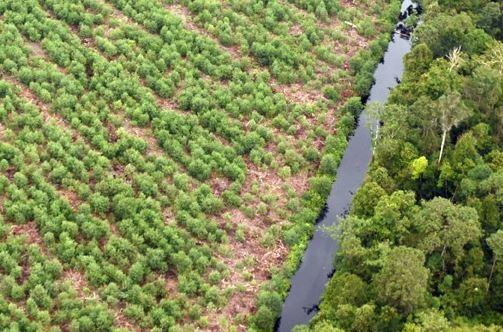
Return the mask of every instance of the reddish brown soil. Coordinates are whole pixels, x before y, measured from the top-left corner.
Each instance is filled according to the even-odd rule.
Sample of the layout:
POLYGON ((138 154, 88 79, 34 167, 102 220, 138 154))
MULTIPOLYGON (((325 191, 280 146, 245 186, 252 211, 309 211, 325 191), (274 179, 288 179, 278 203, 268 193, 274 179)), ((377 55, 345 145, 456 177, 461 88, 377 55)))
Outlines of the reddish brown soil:
MULTIPOLYGON (((98 300, 99 296, 92 287, 90 287, 85 277, 82 272, 72 269, 63 271, 63 279, 70 281, 72 288, 75 289, 79 297, 84 300, 98 300)), ((116 326, 132 331, 141 331, 141 329, 133 324, 122 312, 122 308, 117 309, 115 308, 109 308, 114 318, 116 326)))
POLYGON ((172 296, 172 295, 177 293, 177 290, 178 284, 176 271, 170 270, 164 275, 162 277, 165 282, 165 288, 168 294, 172 296))
POLYGON ((114 318, 115 326, 125 329, 128 331, 145 331, 145 330, 133 324, 129 318, 125 316, 123 312, 123 308, 118 308, 120 309, 112 309, 113 314, 114 318))
MULTIPOLYGON (((36 225, 34 221, 29 222, 24 224, 18 225, 17 224, 11 225, 11 234, 15 236, 26 236, 26 244, 36 244, 45 255, 50 257, 51 256, 41 237, 36 225)), ((28 258, 28 256, 25 256, 22 266, 22 274, 20 278, 19 282, 22 283, 29 277, 30 273, 30 268, 28 258)))
POLYGON ((294 103, 311 104, 315 103, 321 100, 327 100, 323 95, 322 91, 314 90, 312 89, 308 90, 304 85, 299 83, 289 84, 288 85, 279 83, 275 80, 271 78, 270 84, 274 92, 278 93, 282 93, 290 103, 294 103))
MULTIPOLYGON (((280 240, 276 240, 272 248, 265 248, 261 243, 262 237, 271 224, 281 224, 285 221, 278 216, 272 207, 266 217, 257 215, 251 219, 247 217, 238 209, 231 209, 223 212, 231 215, 231 221, 233 225, 244 225, 246 230, 245 242, 241 243, 233 236, 229 236, 229 250, 231 256, 217 255, 223 261, 229 269, 231 275, 221 282, 221 288, 234 287, 241 284, 245 287, 244 292, 235 292, 227 301, 226 305, 210 316, 210 330, 219 331, 218 317, 223 316, 231 319, 240 313, 250 313, 254 311, 256 296, 260 285, 270 277, 270 268, 281 265, 288 253, 287 247, 280 240), (252 276, 251 281, 243 280, 242 274, 237 264, 250 257, 255 263, 251 266, 245 269, 252 276), (265 222, 266 218, 270 221, 265 222)), ((278 206, 284 206, 287 200, 286 195, 283 191, 282 186, 288 184, 298 193, 306 192, 308 185, 308 172, 302 172, 285 180, 281 179, 273 169, 262 170, 247 160, 248 175, 243 188, 242 193, 250 192, 253 183, 259 183, 259 196, 270 192, 279 198, 273 205, 278 206)), ((222 228, 226 222, 223 214, 216 218, 222 228)))
POLYGON ((298 36, 302 35, 304 31, 300 25, 301 24, 296 23, 289 27, 289 33, 294 36, 298 36))
POLYGON ((215 177, 209 180, 209 184, 211 187, 214 195, 218 196, 218 197, 227 189, 230 184, 230 180, 227 178, 221 178, 215 177))
POLYGON ((79 296, 84 299, 97 299, 98 295, 94 292, 93 292, 91 297, 87 297, 89 296, 85 293, 89 293, 90 288, 84 275, 79 271, 71 269, 63 271, 63 279, 70 281, 73 289, 75 289, 79 296))
POLYGON ((27 45, 35 56, 46 57, 47 57, 46 53, 39 44, 31 42, 27 42, 27 45))
MULTIPOLYGON (((88 284, 83 274, 79 271, 71 269, 63 272, 63 279, 70 281, 72 286, 76 291, 80 298, 87 300, 99 299, 97 294, 94 290, 88 291, 92 288, 88 284), (85 294, 90 292, 92 294, 85 294)), ((26 236, 28 243, 33 244, 37 244, 38 246, 46 256, 51 257, 41 238, 35 223, 34 222, 30 222, 20 225, 11 225, 11 234, 18 236, 26 236)), ((123 315, 121 309, 112 309, 112 313, 115 319, 116 325, 133 331, 140 331, 140 329, 130 322, 130 320, 123 315)), ((29 277, 30 271, 28 261, 26 258, 23 262, 22 267, 23 267, 20 282, 24 282, 29 277)))
POLYGON ((48 105, 40 100, 29 88, 19 82, 16 78, 2 74, 1 76, 4 80, 17 87, 20 91, 20 96, 29 102, 37 107, 41 112, 41 114, 45 121, 48 122, 53 121, 57 125, 67 130, 75 135, 74 131, 69 126, 62 117, 58 114, 50 112, 49 109, 50 109, 48 105))
POLYGON ((32 221, 25 224, 18 225, 16 224, 11 226, 11 231, 13 235, 23 235, 27 237, 28 243, 32 243, 37 244, 41 249, 45 248, 45 246, 37 228, 36 223, 32 221))
POLYGON ((134 126, 131 123, 129 119, 123 117, 121 125, 127 132, 132 134, 138 137, 143 139, 147 144, 147 153, 158 157, 163 155, 165 153, 159 145, 156 138, 154 136, 151 128, 134 126))
POLYGON ((81 204, 83 203, 81 199, 79 198, 77 194, 69 189, 65 188, 62 188, 58 189, 59 194, 65 198, 69 203, 73 210, 76 211, 81 204))
MULTIPOLYGON (((222 283, 222 288, 230 287, 241 284, 245 286, 245 292, 237 292, 232 295, 225 306, 214 315, 210 315, 210 330, 219 330, 218 317, 223 316, 229 318, 236 317, 237 314, 254 312, 257 292, 261 284, 270 277, 270 267, 280 266, 288 253, 287 249, 278 239, 272 248, 264 248, 261 244, 262 236, 269 227, 269 224, 282 223, 283 219, 276 215, 273 209, 266 216, 270 223, 265 223, 265 217, 259 216, 249 220, 238 208, 224 211, 232 216, 231 220, 234 225, 246 225, 247 233, 245 243, 240 243, 231 235, 229 243, 231 257, 218 256, 228 267, 231 273, 222 283), (236 265, 243 260, 251 257, 255 262, 254 266, 245 270, 252 274, 252 282, 245 281, 236 265)), ((258 183, 260 187, 259 193, 273 192, 280 199, 273 204, 277 206, 284 206, 287 201, 286 194, 281 187, 285 184, 289 184, 299 196, 307 190, 309 178, 315 170, 315 165, 311 170, 302 172, 283 181, 272 169, 263 170, 259 169, 252 163, 247 161, 248 174, 242 193, 250 192, 252 182, 258 183)), ((319 91, 308 91, 300 84, 290 85, 290 91, 285 87, 272 86, 276 91, 285 94, 288 100, 303 103, 317 102, 320 98, 325 99, 319 91)), ((337 118, 337 110, 352 94, 350 86, 341 94, 341 100, 328 110, 323 125, 331 134, 335 133, 335 126, 337 118)), ((324 142, 319 136, 313 143, 321 152, 324 142)), ((216 218, 223 227, 225 223, 223 217, 216 218)), ((238 330, 245 330, 244 326, 238 326, 238 330)), ((314 119, 307 119, 315 126, 314 119)))
POLYGON ((190 12, 187 8, 182 5, 178 4, 173 4, 169 5, 166 5, 165 8, 174 15, 181 19, 182 22, 187 29, 201 35, 213 40, 220 47, 226 51, 234 58, 238 58, 243 56, 243 54, 238 46, 224 46, 219 42, 217 37, 212 35, 206 30, 198 25, 190 12))

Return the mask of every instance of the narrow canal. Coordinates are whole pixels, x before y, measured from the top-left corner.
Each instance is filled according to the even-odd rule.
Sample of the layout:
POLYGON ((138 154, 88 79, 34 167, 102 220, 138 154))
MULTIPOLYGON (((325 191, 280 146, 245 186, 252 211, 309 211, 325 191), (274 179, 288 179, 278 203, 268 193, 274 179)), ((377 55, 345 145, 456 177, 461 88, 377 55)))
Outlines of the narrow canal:
MULTIPOLYGON (((350 139, 346 150, 337 172, 337 176, 327 200, 327 211, 320 217, 313 236, 309 243, 300 266, 292 280, 291 288, 283 306, 281 316, 276 326, 276 330, 280 332, 290 331, 295 325, 308 323, 315 314, 325 286, 333 272, 334 255, 338 247, 337 241, 326 233, 323 228, 337 223, 339 219, 349 211, 354 194, 362 184, 370 162, 372 149, 370 134, 366 124, 368 119, 364 111, 358 119, 358 125, 350 139)), ((378 101, 384 103, 387 99, 391 88, 397 85, 404 69, 403 58, 412 49, 410 40, 401 38, 398 29, 394 34, 382 61, 378 66, 374 74, 375 83, 370 92, 368 102, 378 101)), ((406 0, 402 2, 402 12, 405 12, 413 2, 406 0)))

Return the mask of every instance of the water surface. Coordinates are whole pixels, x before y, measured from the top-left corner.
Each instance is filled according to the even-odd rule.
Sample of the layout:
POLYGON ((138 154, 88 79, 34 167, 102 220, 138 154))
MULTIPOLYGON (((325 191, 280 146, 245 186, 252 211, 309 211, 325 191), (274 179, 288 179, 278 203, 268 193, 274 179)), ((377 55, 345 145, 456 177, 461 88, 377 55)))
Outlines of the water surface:
MULTIPOLYGON (((277 324, 277 331, 283 332, 290 331, 295 325, 308 323, 315 313, 325 286, 333 272, 333 265, 334 255, 338 247, 338 242, 327 234, 322 228, 338 223, 339 218, 347 213, 350 208, 353 196, 364 180, 371 158, 371 140, 369 131, 366 124, 367 119, 364 111, 358 118, 358 125, 350 139, 348 145, 337 172, 337 176, 327 200, 327 208, 319 219, 313 237, 309 243, 300 266, 298 270, 292 279, 291 288, 283 306, 281 316, 277 324)), ((368 102, 380 101, 384 103, 387 99, 391 88, 397 85, 404 69, 403 58, 410 50, 411 44, 409 40, 401 38, 399 34, 395 32, 382 61, 378 66, 374 75, 375 83, 370 92, 368 102)), ((402 12, 413 2, 407 0, 402 3, 402 12)))

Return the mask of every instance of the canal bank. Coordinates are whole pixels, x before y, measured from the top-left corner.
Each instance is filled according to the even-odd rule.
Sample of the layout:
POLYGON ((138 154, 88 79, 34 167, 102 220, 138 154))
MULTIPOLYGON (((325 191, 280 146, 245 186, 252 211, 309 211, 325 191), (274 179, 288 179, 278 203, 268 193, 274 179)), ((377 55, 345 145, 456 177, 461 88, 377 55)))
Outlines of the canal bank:
MULTIPOLYGON (((357 126, 353 134, 350 138, 345 152, 337 171, 337 176, 327 199, 327 207, 318 220, 313 236, 308 245, 299 268, 291 280, 291 287, 282 308, 281 316, 276 325, 276 330, 282 332, 290 331, 295 325, 306 324, 315 314, 326 284, 333 273, 333 262, 335 253, 338 248, 338 242, 325 231, 326 227, 336 225, 340 218, 345 216, 350 209, 354 194, 361 185, 365 177, 371 159, 372 151, 371 138, 367 123, 368 119, 366 112, 362 112, 359 117, 357 126)), ((402 13, 396 29, 381 62, 374 73, 374 84, 371 89, 367 102, 378 102, 385 103, 392 88, 397 85, 404 70, 403 58, 411 50, 411 41, 404 32, 401 24, 407 15, 403 15, 413 3, 407 0, 402 3, 402 13)))

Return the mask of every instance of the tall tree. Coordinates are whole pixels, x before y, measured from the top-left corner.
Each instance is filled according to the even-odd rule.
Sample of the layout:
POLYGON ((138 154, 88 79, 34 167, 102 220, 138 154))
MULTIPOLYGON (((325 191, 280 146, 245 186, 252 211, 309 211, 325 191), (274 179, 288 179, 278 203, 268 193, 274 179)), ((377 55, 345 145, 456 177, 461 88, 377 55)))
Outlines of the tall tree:
POLYGON ((442 133, 442 138, 438 162, 440 165, 443 154, 447 135, 453 127, 457 126, 459 123, 468 117, 470 113, 467 107, 463 103, 461 99, 461 95, 456 91, 454 92, 450 92, 440 97, 437 103, 440 113, 440 121, 442 133))
POLYGON ((384 304, 394 307, 405 314, 409 313, 423 305, 427 289, 428 271, 423 265, 425 260, 424 254, 419 250, 404 246, 400 246, 392 249, 386 257, 381 271, 374 277, 374 286, 379 300, 384 304))
MULTIPOLYGON (((380 102, 372 102, 367 106, 366 110, 368 118, 366 124, 370 131, 373 145, 375 147, 379 139, 379 135, 380 123, 385 110, 384 104, 380 102)), ((374 153, 374 148, 373 151, 374 153)))
POLYGON ((412 224, 415 230, 411 244, 415 242, 415 246, 427 254, 439 251, 442 258, 442 264, 445 271, 445 256, 450 253, 454 262, 459 261, 463 256, 463 247, 471 241, 475 241, 479 239, 481 235, 481 231, 477 213, 475 209, 470 207, 456 205, 444 198, 438 197, 429 201, 423 202, 422 207, 415 216, 412 224))
POLYGON ((503 259, 503 230, 499 229, 496 233, 494 233, 489 237, 488 237, 486 241, 488 245, 491 249, 493 253, 493 259, 492 263, 488 282, 490 288, 490 283, 491 283, 494 271, 497 261, 499 261, 503 259))

